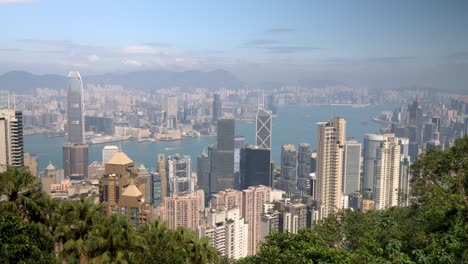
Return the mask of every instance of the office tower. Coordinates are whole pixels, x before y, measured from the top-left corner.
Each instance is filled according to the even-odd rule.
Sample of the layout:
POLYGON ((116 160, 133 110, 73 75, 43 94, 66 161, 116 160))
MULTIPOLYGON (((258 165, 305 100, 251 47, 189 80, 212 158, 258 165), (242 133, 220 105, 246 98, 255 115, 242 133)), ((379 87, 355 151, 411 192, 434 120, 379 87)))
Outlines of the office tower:
POLYGON ((114 174, 118 176, 130 175, 134 174, 135 167, 135 163, 121 150, 118 150, 116 154, 105 164, 105 174, 114 174))
POLYGON ((434 125, 435 123, 435 132, 440 132, 441 124, 441 118, 439 116, 436 116, 432 117, 431 121, 434 125))
POLYGON ((240 135, 236 135, 234 141, 234 186, 236 189, 240 189, 241 183, 240 162, 241 164, 241 149, 244 145, 245 139, 245 137, 240 135))
POLYGON ((244 189, 248 188, 250 186, 263 185, 268 187, 272 187, 271 167, 270 158, 270 149, 264 148, 257 146, 252 145, 248 145, 241 149, 241 164, 240 168, 241 180, 241 188, 244 189))
POLYGON ((236 208, 221 210, 209 210, 206 217, 207 221, 206 224, 200 225, 197 230, 199 237, 207 236, 211 245, 218 250, 219 253, 229 259, 239 259, 247 256, 248 242, 248 225, 241 216, 241 212, 238 206, 236 208))
POLYGON ((274 93, 265 97, 265 105, 266 109, 267 109, 273 113, 271 114, 276 114, 277 110, 275 99, 274 93))
POLYGON ((83 86, 80 74, 77 72, 70 72, 68 78, 67 101, 67 121, 68 143, 73 144, 85 144, 84 137, 84 109, 83 86))
POLYGON ((199 197, 195 194, 183 195, 178 195, 176 194, 172 196, 164 198, 163 203, 164 206, 162 210, 162 220, 166 222, 166 224, 169 229, 176 229, 179 227, 185 227, 194 230, 196 230, 199 224, 199 211, 203 208, 200 208, 200 199, 205 199, 199 197))
POLYGON ((308 195, 310 192, 310 179, 309 175, 312 171, 312 152, 309 144, 301 143, 298 149, 298 168, 297 166, 298 181, 297 183, 298 189, 301 195, 308 195))
POLYGON ((423 134, 422 138, 423 140, 422 142, 424 143, 433 140, 434 138, 435 132, 436 134, 437 125, 433 123, 425 123, 423 126, 423 134))
POLYGON ((88 172, 87 173, 88 163, 88 147, 85 143, 84 136, 84 111, 83 86, 80 74, 77 72, 70 72, 68 77, 67 98, 67 130, 68 134, 67 138, 67 142, 63 147, 63 160, 64 174, 66 178, 70 178, 73 180, 81 180, 87 178, 88 172))
POLYGON ((102 150, 102 164, 105 165, 119 150, 120 149, 116 146, 105 146, 102 150))
POLYGON ((297 181, 297 153, 294 145, 290 144, 283 144, 281 151, 281 180, 280 184, 281 190, 285 191, 288 196, 294 195, 296 193, 297 181))
POLYGON ((125 216, 127 220, 135 224, 144 224, 150 222, 152 219, 152 210, 151 206, 147 203, 145 203, 144 194, 140 190, 135 184, 130 184, 124 189, 119 198, 118 203, 119 213, 125 216))
POLYGON ((167 175, 166 172, 166 158, 164 154, 158 154, 157 157, 157 169, 161 179, 161 195, 164 199, 164 197, 168 197, 167 175))
POLYGON ((250 186, 249 188, 243 191, 243 216, 248 224, 248 255, 255 255, 259 248, 259 243, 261 239, 261 217, 263 213, 263 207, 265 203, 270 202, 270 194, 271 188, 264 186, 250 186))
POLYGON ((271 149, 271 145, 272 125, 272 116, 271 112, 266 110, 262 108, 259 108, 257 112, 256 119, 256 145, 263 148, 271 149))
POLYGON ((178 104, 177 96, 169 96, 167 97, 166 108, 166 113, 168 118, 171 117, 177 118, 178 104))
POLYGON ((364 137, 363 161, 363 174, 362 181, 363 179, 362 187, 363 189, 372 190, 374 185, 374 178, 375 164, 377 156, 377 149, 384 140, 384 136, 377 134, 365 134, 364 137))
POLYGON ((162 192, 161 175, 157 172, 151 172, 150 175, 151 186, 150 184, 151 191, 150 196, 151 202, 150 202, 154 208, 161 204, 163 200, 162 192))
POLYGON ((345 142, 343 154, 344 154, 343 161, 343 185, 342 183, 343 188, 342 192, 346 195, 348 195, 356 191, 360 190, 361 165, 362 161, 361 156, 361 144, 356 141, 352 139, 345 142))
POLYGON ((377 149, 375 168, 374 183, 373 195, 375 203, 375 209, 379 210, 398 205, 398 196, 400 172, 400 147, 398 144, 397 138, 392 134, 384 134, 384 140, 377 149))
POLYGON ((346 126, 346 121, 342 118, 333 118, 328 122, 321 122, 317 124, 317 160, 316 183, 316 193, 315 198, 319 201, 321 210, 322 212, 321 217, 325 217, 341 208, 342 172, 343 146, 345 142, 346 126))
POLYGON ((65 144, 62 149, 63 151, 63 160, 64 174, 66 178, 70 178, 72 180, 82 180, 88 178, 88 145, 84 144, 65 144))
POLYGON ((191 194, 195 192, 197 183, 196 176, 192 175, 191 168, 191 160, 190 156, 186 156, 180 157, 177 155, 173 156, 169 156, 167 159, 167 165, 166 170, 169 183, 170 195, 191 194))
POLYGON ((24 153, 24 165, 27 169, 30 174, 34 177, 37 178, 38 166, 38 161, 37 156, 33 155, 29 153, 24 153))
POLYGON ((416 94, 416 99, 413 103, 413 104, 408 106, 409 116, 409 126, 413 126, 416 127, 420 125, 422 120, 422 110, 418 103, 418 99, 416 94))
POLYGON ((146 168, 143 163, 140 163, 138 167, 136 172, 137 174, 137 183, 139 183, 139 189, 143 190, 142 193, 143 193, 143 197, 146 202, 151 204, 152 199, 151 201, 152 194, 151 196, 152 188, 152 182, 151 174, 146 168))
POLYGON ((209 193, 209 172, 210 168, 209 157, 207 153, 202 153, 201 155, 197 157, 197 179, 198 185, 206 192, 204 193, 209 193))
POLYGON ((210 203, 210 208, 214 210, 229 210, 235 208, 240 208, 240 210, 242 217, 246 217, 242 214, 244 213, 243 206, 243 192, 237 190, 229 189, 227 190, 218 192, 217 194, 213 194, 210 203))
POLYGON ((357 192, 354 192, 348 195, 348 208, 352 209, 353 211, 357 211, 361 210, 362 202, 362 197, 361 193, 357 192))
POLYGON ((222 103, 219 94, 214 94, 213 98, 212 113, 212 119, 213 123, 223 116, 222 111, 222 103))
POLYGON ((234 188, 234 142, 235 123, 234 119, 219 119, 217 123, 217 144, 216 149, 209 149, 210 161, 210 193, 212 194, 222 190, 234 188))
POLYGON ((8 166, 20 167, 24 165, 23 137, 22 112, 11 109, 1 109, 0 112, 0 173, 6 170, 8 166))

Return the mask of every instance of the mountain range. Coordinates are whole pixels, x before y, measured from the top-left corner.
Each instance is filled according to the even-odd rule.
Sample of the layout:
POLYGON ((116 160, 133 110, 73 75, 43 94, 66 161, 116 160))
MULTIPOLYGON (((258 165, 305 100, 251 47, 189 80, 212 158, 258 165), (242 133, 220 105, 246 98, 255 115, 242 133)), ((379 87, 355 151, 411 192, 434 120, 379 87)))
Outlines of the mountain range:
MULTIPOLYGON (((246 85, 233 74, 227 71, 219 69, 212 71, 183 71, 183 72, 159 70, 155 71, 146 71, 123 73, 112 73, 97 75, 82 76, 84 84, 102 84, 121 85, 128 89, 149 90, 147 91, 171 87, 190 88, 201 88, 216 89, 220 88, 237 89, 246 85)), ((23 71, 10 71, 0 76, 0 90, 8 90, 20 94, 33 92, 37 88, 46 88, 58 90, 66 88, 67 76, 53 74, 41 75, 37 75, 23 71)))

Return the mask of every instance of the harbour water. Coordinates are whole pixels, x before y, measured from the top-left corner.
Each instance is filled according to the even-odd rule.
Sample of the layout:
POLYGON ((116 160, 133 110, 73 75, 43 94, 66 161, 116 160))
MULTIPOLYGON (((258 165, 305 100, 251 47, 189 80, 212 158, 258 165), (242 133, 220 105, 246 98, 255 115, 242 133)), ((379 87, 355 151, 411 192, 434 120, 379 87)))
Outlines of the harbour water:
MULTIPOLYGON (((272 137, 272 158, 279 167, 281 149, 281 145, 289 143, 296 145, 300 143, 309 143, 314 150, 316 145, 316 123, 328 120, 332 117, 344 117, 347 122, 346 136, 356 138, 359 142, 363 142, 363 135, 367 133, 377 133, 382 125, 372 122, 371 118, 386 110, 392 110, 394 106, 385 105, 360 108, 355 108, 347 106, 289 106, 280 108, 278 115, 273 118, 272 137)), ((156 157, 159 152, 168 155, 178 154, 192 156, 192 170, 196 172, 196 158, 209 146, 216 143, 216 136, 203 136, 198 138, 187 138, 179 141, 139 142, 135 140, 130 140, 105 144, 89 145, 89 161, 101 161, 102 148, 106 145, 120 145, 124 152, 135 162, 142 162, 148 169, 156 167, 156 157)), ((62 168, 62 146, 66 140, 62 137, 54 137, 50 138, 46 135, 26 135, 24 139, 24 151, 38 155, 38 170, 43 170, 50 161, 58 168, 62 168)), ((236 121, 236 134, 245 136, 245 144, 255 144, 255 122, 236 121)))

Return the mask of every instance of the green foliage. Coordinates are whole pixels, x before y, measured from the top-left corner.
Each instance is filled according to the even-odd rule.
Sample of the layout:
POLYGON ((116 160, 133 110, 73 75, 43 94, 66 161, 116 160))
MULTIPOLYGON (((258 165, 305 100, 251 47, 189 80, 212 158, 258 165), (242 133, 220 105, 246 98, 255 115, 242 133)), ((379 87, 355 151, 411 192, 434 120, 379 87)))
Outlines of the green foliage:
POLYGON ((297 234, 273 234, 269 236, 257 255, 240 260, 239 263, 468 263, 468 201, 466 196, 468 187, 468 137, 456 141, 454 147, 446 151, 438 150, 430 150, 418 159, 412 167, 413 176, 412 183, 412 206, 405 208, 391 208, 380 211, 361 212, 343 211, 326 219, 309 229, 302 230, 297 234))
POLYGON ((0 191, 1 195, 0 208, 0 258, 2 263, 221 263, 218 253, 214 248, 210 246, 206 238, 199 239, 193 231, 187 229, 169 230, 161 222, 155 221, 146 225, 136 226, 127 221, 124 216, 118 215, 106 218, 90 198, 83 198, 78 201, 72 201, 53 199, 41 191, 35 183, 35 179, 22 168, 9 168, 6 172, 0 174, 0 191))

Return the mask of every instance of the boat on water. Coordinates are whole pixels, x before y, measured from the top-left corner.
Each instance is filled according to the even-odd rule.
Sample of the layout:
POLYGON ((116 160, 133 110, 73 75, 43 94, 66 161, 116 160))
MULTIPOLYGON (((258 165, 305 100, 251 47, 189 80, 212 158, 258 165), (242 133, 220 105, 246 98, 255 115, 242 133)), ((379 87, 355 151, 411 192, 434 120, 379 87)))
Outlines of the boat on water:
POLYGON ((89 144, 102 144, 111 142, 122 141, 130 139, 133 136, 127 135, 123 136, 102 136, 91 138, 88 141, 89 144))

